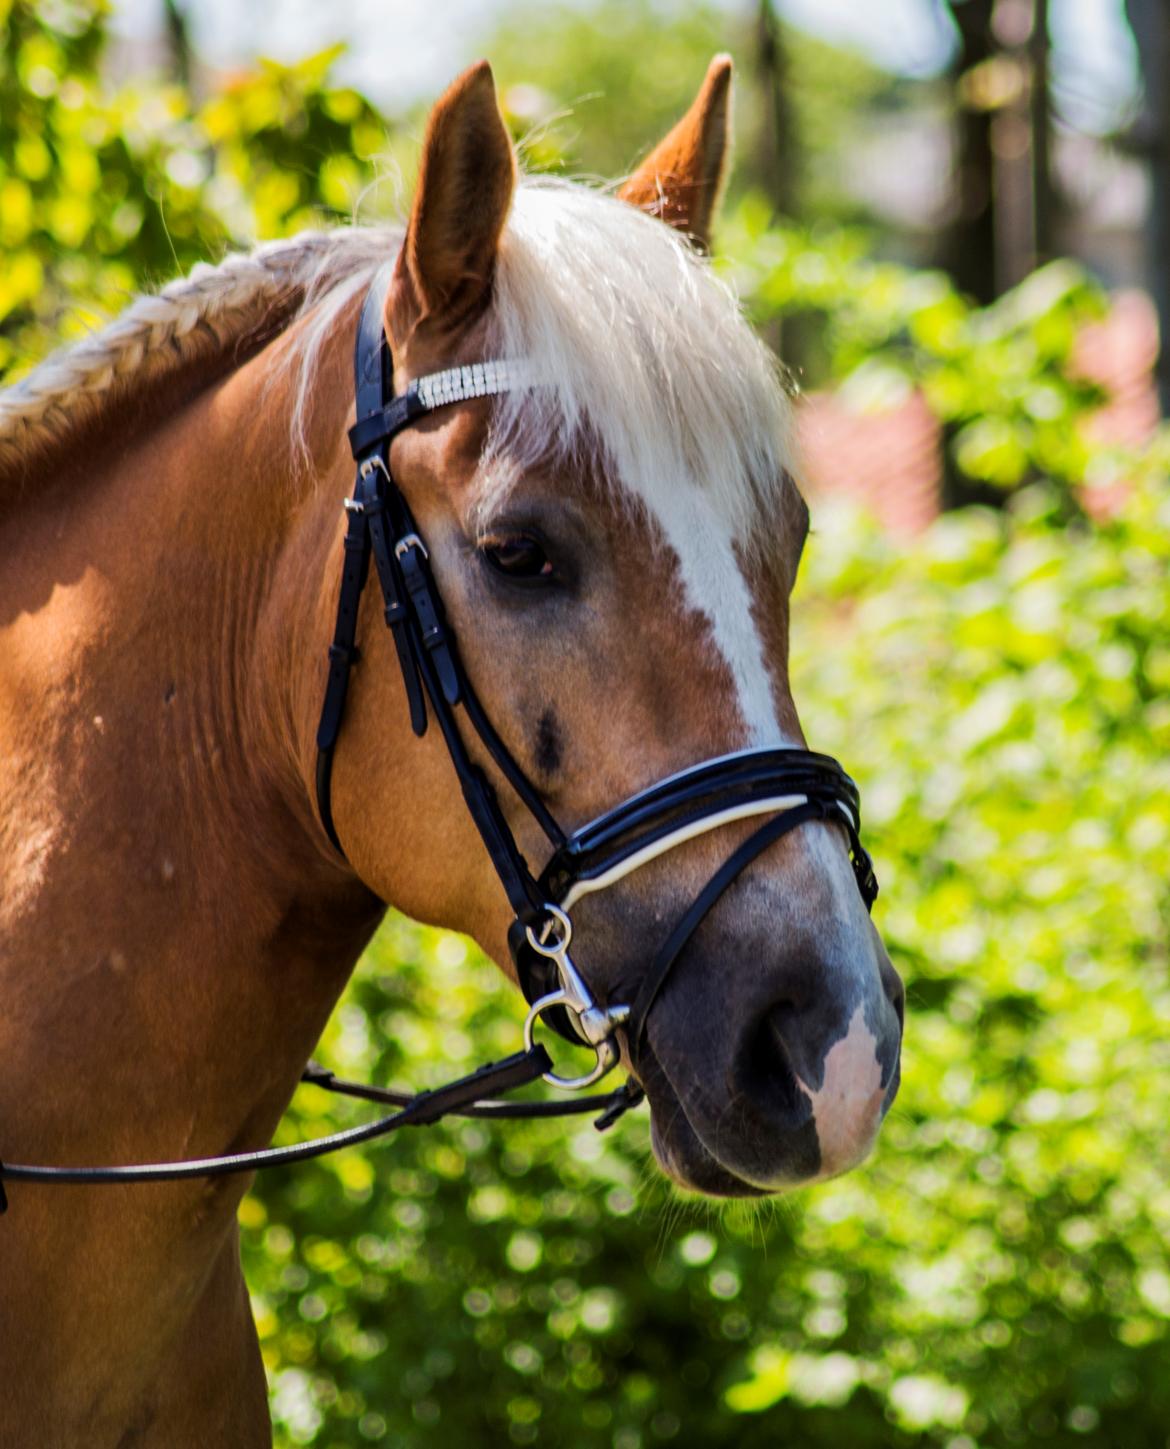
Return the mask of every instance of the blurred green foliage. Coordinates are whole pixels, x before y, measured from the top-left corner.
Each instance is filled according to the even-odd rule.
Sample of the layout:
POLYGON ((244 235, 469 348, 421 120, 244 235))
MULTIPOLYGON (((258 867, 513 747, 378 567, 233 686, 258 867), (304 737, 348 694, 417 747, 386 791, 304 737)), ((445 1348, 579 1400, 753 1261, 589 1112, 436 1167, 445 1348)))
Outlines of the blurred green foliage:
POLYGON ((326 86, 330 52, 291 67, 270 63, 233 79, 201 106, 175 84, 149 83, 113 89, 98 74, 107 8, 103 0, 0 0, 0 357, 0 381, 43 356, 53 342, 75 338, 118 312, 136 289, 153 285, 237 245, 349 217, 370 177, 367 162, 386 146, 386 123, 358 93, 326 86))
MULTIPOLYGON (((1005 1449, 1021 1445, 1166 1446, 1169 1420, 1170 1208, 1164 1101, 1170 1058, 1170 506, 1166 439, 1137 461, 1093 449, 1082 428, 1094 396, 1069 376, 1071 340, 1101 302, 1090 281, 1061 263, 991 310, 972 309, 941 277, 879 262, 860 232, 774 225, 749 195, 728 222, 722 263, 762 324, 813 318, 819 371, 863 408, 918 386, 952 427, 965 469, 1014 493, 1007 510, 947 516, 909 550, 849 514, 820 514, 794 607, 793 680, 811 742, 842 757, 860 781, 883 890, 875 915, 910 989, 903 1089, 870 1164, 842 1180, 759 1209, 719 1209, 669 1193, 649 1160, 644 1113, 600 1137, 587 1125, 447 1125, 267 1179, 242 1208, 246 1257, 281 1445, 567 1444, 579 1449, 680 1445, 1005 1449), (1128 481, 1131 501, 1113 521, 1092 527, 1078 514, 1078 482, 1128 481)), ((329 87, 326 58, 238 77, 196 106, 171 84, 113 90, 97 78, 101 7, 0 2, 0 370, 15 374, 140 287, 233 244, 350 214, 387 154, 384 124, 361 97, 329 87)), ((389 917, 339 1007, 319 1053, 338 1072, 422 1087, 516 1047, 520 1001, 467 942, 389 917)), ((281 1133, 291 1139, 363 1114, 304 1087, 281 1133)), ((646 127, 683 108, 693 76, 671 98, 648 89, 646 127)))
POLYGON ((677 120, 692 98, 714 53, 729 52, 735 61, 734 112, 735 154, 730 196, 769 184, 779 167, 785 172, 794 215, 857 221, 865 216, 843 183, 841 164, 853 144, 930 89, 925 83, 896 80, 858 55, 826 44, 783 24, 777 26, 784 103, 790 132, 779 156, 769 125, 774 100, 771 76, 760 73, 757 4, 723 8, 702 2, 681 7, 657 0, 598 0, 588 5, 522 1, 506 10, 486 47, 530 164, 610 179, 627 174, 677 120))
POLYGON ((1129 457, 1099 447, 1086 425, 1102 395, 1075 372, 1075 347, 1080 333, 1107 310, 1103 290, 1077 263, 1065 259, 1048 264, 994 304, 980 308, 959 293, 944 272, 911 268, 875 257, 874 237, 858 228, 769 224, 767 204, 751 194, 728 219, 719 238, 725 270, 759 324, 801 322, 803 338, 816 340, 798 382, 833 386, 845 402, 860 412, 887 410, 918 389, 947 428, 955 464, 967 478, 1007 491, 1040 476, 1060 484, 1067 509, 1076 510, 1080 485, 1105 486, 1133 465, 1129 457))

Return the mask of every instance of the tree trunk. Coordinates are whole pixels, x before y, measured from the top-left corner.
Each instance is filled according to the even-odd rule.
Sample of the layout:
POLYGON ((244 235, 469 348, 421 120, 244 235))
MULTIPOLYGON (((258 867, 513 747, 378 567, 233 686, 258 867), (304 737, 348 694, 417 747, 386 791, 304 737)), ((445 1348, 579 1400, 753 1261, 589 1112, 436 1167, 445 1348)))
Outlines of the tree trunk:
MULTIPOLYGON (((763 112, 756 163, 757 176, 778 215, 792 220, 796 209, 796 135, 788 88, 787 54, 773 0, 759 0, 756 24, 756 72, 763 112)), ((796 375, 800 372, 806 349, 802 344, 799 319, 782 320, 776 315, 761 329, 766 342, 796 375)))
POLYGON ((759 176, 779 214, 792 217, 795 209, 795 139, 792 112, 788 94, 788 67, 784 40, 772 0, 760 0, 757 18, 756 68, 764 112, 758 167, 759 176))
POLYGON ((996 106, 991 135, 995 181, 997 250, 996 289, 1000 294, 1019 284, 1039 265, 1053 255, 1054 198, 1050 167, 1050 132, 1048 0, 1019 0, 1011 5, 997 4, 993 20, 994 35, 1002 48, 997 65, 1004 80, 989 87, 989 102, 996 106))
POLYGON ((1147 273, 1158 315, 1162 346, 1155 374, 1163 416, 1170 416, 1170 3, 1166 0, 1127 0, 1126 11, 1137 42, 1145 93, 1143 113, 1134 132, 1136 142, 1149 159, 1151 178, 1151 202, 1146 229, 1147 273))
POLYGON ((1056 252, 1055 233, 1057 218, 1057 200, 1053 186, 1051 164, 1051 110, 1049 76, 1050 39, 1048 22, 1050 5, 1048 0, 1034 0, 1033 24, 1028 43, 1030 82, 1029 94, 1031 115, 1032 195, 1034 223, 1035 263, 1039 265, 1052 259, 1056 252))
POLYGON ((995 185, 991 111, 977 104, 968 80, 977 68, 987 62, 996 53, 991 23, 995 0, 955 0, 952 9, 961 42, 951 73, 956 115, 956 150, 952 218, 942 241, 941 262, 960 289, 985 305, 996 296, 995 254, 996 248, 995 185))
POLYGON ((168 45, 170 50, 175 75, 181 86, 188 89, 191 79, 191 51, 189 38, 187 17, 177 0, 164 0, 164 19, 168 45))

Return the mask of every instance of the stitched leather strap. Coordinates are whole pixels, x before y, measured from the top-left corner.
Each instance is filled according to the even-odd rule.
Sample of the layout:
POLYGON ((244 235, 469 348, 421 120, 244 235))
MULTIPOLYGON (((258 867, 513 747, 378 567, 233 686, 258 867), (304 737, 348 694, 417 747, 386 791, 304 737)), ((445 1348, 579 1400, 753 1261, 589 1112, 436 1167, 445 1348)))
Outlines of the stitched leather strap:
POLYGON ((444 699, 449 706, 456 706, 461 700, 460 678, 453 658, 451 642, 444 624, 442 609, 438 596, 431 586, 428 569, 424 568, 423 549, 415 534, 403 537, 395 549, 422 643, 431 656, 444 699))
MULTIPOLYGON (((411 725, 414 734, 419 738, 425 734, 427 723, 426 705, 421 681, 411 646, 410 633, 410 612, 400 568, 393 549, 385 506, 370 516, 370 532, 373 556, 383 594, 385 622, 391 630, 406 691, 411 725)), ((382 481, 379 475, 375 482, 380 491, 382 481)))
POLYGON ((680 919, 658 952, 640 984, 627 1024, 627 1039, 631 1055, 636 1060, 640 1052, 648 1014, 658 998, 683 951, 702 922, 719 899, 752 861, 777 840, 807 821, 826 817, 832 806, 818 801, 810 801, 770 820, 737 848, 710 879, 690 907, 680 919))
POLYGON ((329 663, 324 699, 317 734, 317 790, 319 813, 328 837, 337 849, 341 849, 332 817, 331 800, 331 760, 343 718, 351 671, 361 654, 356 644, 357 617, 370 558, 370 533, 360 488, 356 504, 348 513, 341 584, 333 640, 328 652, 329 663))

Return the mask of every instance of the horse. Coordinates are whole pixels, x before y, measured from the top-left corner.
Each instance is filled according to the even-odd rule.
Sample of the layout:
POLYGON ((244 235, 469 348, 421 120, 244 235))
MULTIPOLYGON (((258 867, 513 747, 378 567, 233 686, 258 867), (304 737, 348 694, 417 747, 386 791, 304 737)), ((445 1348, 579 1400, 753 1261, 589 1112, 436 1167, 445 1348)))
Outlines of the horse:
MULTIPOLYGON (((382 602, 366 589, 355 622, 360 651, 332 758, 328 823, 319 804, 317 732, 343 562, 353 408, 349 357, 362 299, 372 288, 398 395, 424 376, 493 359, 524 359, 531 384, 438 407, 395 436, 385 453, 424 547, 464 669, 505 747, 547 807, 574 828, 695 761, 805 745, 787 677, 789 598, 809 524, 791 459, 791 403, 774 364, 706 258, 727 156, 730 60, 717 57, 689 111, 616 191, 521 176, 486 62, 460 75, 431 111, 406 230, 340 227, 198 267, 0 395, 0 1159, 12 1162, 137 1162, 257 1148, 269 1140, 327 1017, 387 906, 469 935, 511 975, 509 908, 438 729, 417 736, 382 602)), ((842 818, 824 809, 757 852, 693 929, 635 1044, 612 1008, 606 1031, 650 1102, 652 1153, 675 1183, 715 1197, 768 1194, 844 1171, 866 1156, 899 1084, 903 990, 859 893, 842 818)), ((260 1446, 271 1441, 263 1369, 241 1269, 236 1212, 247 1178, 99 1187, 10 1183, 0 1234, 3 1446, 260 1446)), ((580 971, 598 1003, 623 1001, 669 928, 753 827, 730 816, 573 908, 580 971)), ((527 859, 548 848, 480 738, 464 726, 461 747, 498 793, 500 815, 527 859)))

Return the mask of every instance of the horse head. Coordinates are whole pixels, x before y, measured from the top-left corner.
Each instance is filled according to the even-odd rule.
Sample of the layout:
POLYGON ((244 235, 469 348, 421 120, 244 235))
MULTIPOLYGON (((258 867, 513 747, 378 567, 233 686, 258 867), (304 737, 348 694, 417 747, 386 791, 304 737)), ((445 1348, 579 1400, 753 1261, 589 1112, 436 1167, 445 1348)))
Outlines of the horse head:
MULTIPOLYGON (((809 517, 792 477, 790 402, 774 364, 704 255, 727 156, 730 61, 715 59, 692 109, 615 194, 521 177, 486 63, 454 82, 430 114, 411 219, 378 298, 397 396, 434 374, 495 360, 514 370, 508 389, 429 412, 392 438, 385 464, 408 507, 464 671, 503 748, 547 811, 570 834, 656 782, 713 759, 805 747, 787 673, 789 604, 809 517)), ((903 992, 859 891, 844 813, 824 807, 767 840, 694 925, 636 1030, 615 1010, 616 1041, 651 1103, 654 1154, 677 1183, 714 1194, 759 1194, 842 1171, 865 1157, 898 1086, 903 992)), ((467 931, 504 964, 514 917, 463 801, 440 729, 411 739, 396 646, 368 592, 356 623, 362 653, 332 760, 330 827, 357 875, 379 896, 424 919, 467 931)), ((669 852, 646 851, 637 872, 617 872, 610 888, 573 891, 574 962, 600 1009, 634 1001, 666 937, 759 823, 745 810, 714 823, 709 809, 699 830, 675 829, 669 852)), ((461 747, 492 790, 521 857, 539 867, 551 850, 532 811, 511 790, 477 734, 462 726, 461 747)), ((314 615, 322 632, 336 605, 336 557, 314 615)), ((340 461, 326 470, 331 507, 351 480, 340 461)), ((304 684, 306 711, 316 705, 317 676, 304 684)), ((336 407, 332 457, 344 460, 336 407)), ((316 763, 305 749, 300 768, 308 785, 316 763)))

